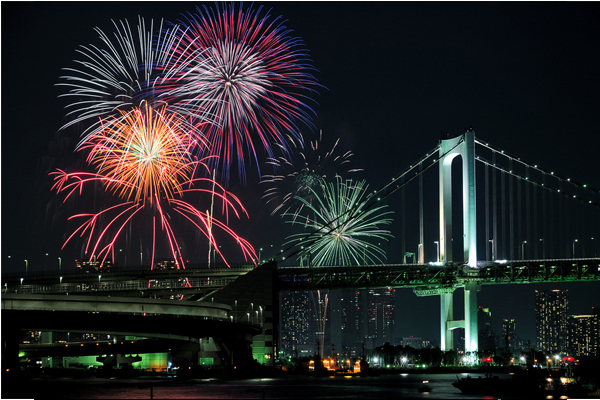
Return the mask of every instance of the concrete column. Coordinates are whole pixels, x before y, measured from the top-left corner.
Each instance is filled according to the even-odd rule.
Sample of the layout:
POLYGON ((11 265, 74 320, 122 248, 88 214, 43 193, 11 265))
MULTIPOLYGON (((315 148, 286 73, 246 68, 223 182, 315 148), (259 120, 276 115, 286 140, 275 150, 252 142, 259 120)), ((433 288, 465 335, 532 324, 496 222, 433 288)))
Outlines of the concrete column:
MULTIPOLYGON (((40 331, 40 343, 43 344, 51 344, 53 343, 52 336, 52 332, 46 332, 42 331, 41 333, 40 331)), ((45 368, 51 368, 53 367, 52 358, 53 357, 42 357, 42 367, 45 368)))
POLYGON ((440 258, 441 262, 456 261, 463 261, 472 267, 477 267, 476 236, 475 179, 475 150, 474 133, 471 129, 464 134, 456 138, 440 140, 440 149, 439 175, 440 223, 440 258), (453 260, 452 255, 452 185, 451 168, 452 162, 456 156, 461 156, 462 165, 463 199, 463 231, 464 235, 463 244, 464 251, 463 260, 453 260))
POLYGON ((464 304, 465 326, 465 352, 478 352, 478 321, 477 314, 478 310, 477 299, 477 293, 481 286, 475 281, 468 281, 464 287, 464 304))
POLYGON ((464 260, 471 268, 477 268, 476 223, 476 196, 475 177, 475 134, 471 128, 464 134, 465 139, 461 149, 463 177, 462 176, 463 186, 463 229, 464 237, 463 241, 464 253, 464 260))
POLYGON ((440 294, 440 317, 441 315, 440 325, 441 331, 440 329, 441 336, 440 345, 442 351, 447 351, 453 349, 453 331, 448 329, 449 327, 449 322, 453 320, 453 293, 440 294))

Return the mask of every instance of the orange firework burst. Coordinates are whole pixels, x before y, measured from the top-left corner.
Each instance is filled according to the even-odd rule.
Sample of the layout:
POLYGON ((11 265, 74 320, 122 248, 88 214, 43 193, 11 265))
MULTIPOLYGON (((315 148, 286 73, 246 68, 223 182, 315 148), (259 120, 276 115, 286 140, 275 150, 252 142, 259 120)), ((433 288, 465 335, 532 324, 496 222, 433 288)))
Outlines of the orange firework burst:
POLYGON ((53 189, 67 193, 66 199, 77 192, 82 193, 84 184, 95 181, 103 184, 105 190, 119 197, 123 202, 93 214, 76 214, 69 219, 82 218, 86 221, 78 227, 67 240, 64 245, 77 235, 87 236, 85 252, 104 261, 112 251, 114 257, 115 243, 125 226, 141 216, 144 209, 153 214, 152 221, 152 265, 154 259, 157 222, 164 233, 178 268, 185 267, 175 233, 170 224, 171 212, 177 213, 205 235, 211 246, 226 262, 216 243, 213 229, 217 229, 234 239, 241 249, 245 259, 255 259, 256 255, 250 243, 240 237, 226 225, 230 210, 239 218, 241 213, 247 214, 240 201, 211 178, 194 178, 198 168, 207 168, 203 160, 197 160, 193 155, 194 147, 206 145, 197 141, 197 136, 192 126, 182 118, 168 112, 163 107, 155 110, 147 104, 141 108, 135 108, 130 112, 121 112, 122 116, 103 122, 103 128, 84 143, 79 150, 89 150, 87 161, 96 169, 95 173, 76 172, 71 174, 60 170, 53 173, 55 181, 53 189), (216 199, 221 201, 225 223, 215 219, 212 211, 203 212, 182 199, 191 195, 209 194, 212 202, 216 199))
POLYGON ((186 133, 190 128, 186 126, 185 121, 166 111, 164 106, 155 111, 146 103, 143 108, 134 107, 131 112, 121 111, 121 117, 110 119, 104 126, 102 130, 84 143, 81 149, 90 149, 87 161, 98 169, 98 173, 110 179, 105 182, 107 188, 126 200, 151 201, 157 193, 168 198, 182 194, 182 183, 190 180, 194 171, 195 163, 191 161, 190 148, 196 145, 195 139, 186 133))

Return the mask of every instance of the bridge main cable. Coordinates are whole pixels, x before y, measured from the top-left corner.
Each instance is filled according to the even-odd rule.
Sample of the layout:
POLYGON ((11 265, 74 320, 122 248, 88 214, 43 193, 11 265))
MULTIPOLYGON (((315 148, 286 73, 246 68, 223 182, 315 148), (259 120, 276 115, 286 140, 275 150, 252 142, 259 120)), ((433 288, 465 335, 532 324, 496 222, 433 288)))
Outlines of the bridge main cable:
MULTIPOLYGON (((574 181, 569 178, 564 178, 560 176, 554 174, 554 172, 549 171, 539 168, 537 165, 531 164, 521 160, 520 158, 513 156, 498 148, 494 147, 475 138, 475 143, 494 152, 504 156, 509 159, 517 162, 527 167, 535 170, 541 173, 555 178, 560 181, 570 183, 577 187, 584 189, 597 194, 600 194, 600 190, 595 188, 591 188, 584 184, 574 181)), ((518 175, 513 174, 514 176, 519 177, 518 175)), ((495 167, 497 166, 493 165, 489 165, 495 167)))

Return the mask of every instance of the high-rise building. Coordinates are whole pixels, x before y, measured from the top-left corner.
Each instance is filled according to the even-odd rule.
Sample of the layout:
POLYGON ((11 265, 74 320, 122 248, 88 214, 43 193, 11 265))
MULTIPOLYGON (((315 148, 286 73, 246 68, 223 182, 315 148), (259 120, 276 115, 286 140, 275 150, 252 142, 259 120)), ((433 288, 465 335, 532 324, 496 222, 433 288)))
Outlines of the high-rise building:
POLYGON ((568 290, 547 290, 539 291, 535 290, 535 297, 536 332, 537 346, 537 350, 545 352, 561 352, 566 350, 567 342, 567 324, 568 294, 568 290))
POLYGON ((387 289, 367 289, 367 301, 366 338, 371 339, 375 347, 384 345, 387 342, 393 343, 394 339, 394 320, 395 316, 394 309, 394 289, 389 288, 387 289))
POLYGON ((491 312, 489 308, 479 306, 478 313, 478 338, 479 348, 482 350, 494 350, 496 347, 496 337, 495 333, 491 330, 491 312))
POLYGON ((365 290, 342 290, 340 295, 341 299, 341 344, 340 353, 348 357, 357 357, 362 355, 362 348, 365 336, 363 311, 367 304, 363 305, 363 299, 365 290))
POLYGON ((310 343, 311 335, 309 292, 301 291, 294 292, 283 292, 280 294, 281 314, 280 349, 284 354, 296 356, 309 355, 314 355, 314 343, 310 343))
POLYGON ((514 319, 504 319, 502 326, 502 347, 506 348, 510 352, 514 354, 519 349, 517 336, 516 333, 516 324, 514 319))
POLYGON ((568 350, 571 355, 578 356, 590 356, 595 357, 599 355, 599 315, 597 311, 590 315, 571 315, 567 318, 568 334, 567 340, 568 344, 568 350))

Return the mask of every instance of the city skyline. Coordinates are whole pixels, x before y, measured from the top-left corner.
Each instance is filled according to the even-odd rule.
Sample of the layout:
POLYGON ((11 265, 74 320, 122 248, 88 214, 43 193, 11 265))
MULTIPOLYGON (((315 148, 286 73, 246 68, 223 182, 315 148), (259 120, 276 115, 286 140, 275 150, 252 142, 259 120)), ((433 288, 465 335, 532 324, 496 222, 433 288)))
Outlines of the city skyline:
MULTIPOLYGON (((436 145, 442 134, 458 135, 471 124, 479 138, 558 174, 599 188, 597 152, 599 137, 593 134, 597 125, 600 56, 593 42, 600 30, 591 17, 598 9, 598 4, 532 4, 286 3, 266 3, 273 16, 281 16, 309 50, 319 83, 324 86, 316 98, 314 123, 330 146, 340 137, 339 148, 353 151, 352 166, 364 170, 359 177, 377 189, 436 145)), ((185 3, 94 3, 3 3, 3 97, 2 196, 2 272, 34 272, 66 269, 78 257, 79 247, 59 250, 65 239, 67 211, 49 191, 52 181, 47 171, 72 162, 74 145, 80 138, 76 130, 57 131, 66 122, 58 84, 63 68, 72 68, 78 46, 98 42, 93 28, 111 29, 111 19, 137 21, 137 17, 176 20, 197 5, 185 3)), ((249 211, 250 219, 233 225, 244 238, 252 237, 254 248, 277 253, 286 234, 279 217, 269 215, 262 198, 264 191, 251 167, 246 187, 232 179, 230 190, 238 194, 249 211)), ((484 286, 479 295, 479 305, 491 308, 494 318, 514 318, 530 337, 531 310, 515 308, 530 301, 534 289, 554 284, 484 286)), ((438 320, 420 321, 420 316, 439 313, 439 298, 417 298, 409 288, 396 291, 397 312, 396 329, 408 336, 421 336, 438 341, 438 320)), ((418 252, 418 222, 415 218, 402 229, 399 193, 386 200, 396 214, 390 229, 395 239, 386 245, 387 262, 402 263, 403 251, 418 252)), ((575 314, 586 314, 587 308, 600 304, 599 283, 555 284, 562 288, 573 287, 575 314)), ((539 229, 537 237, 515 240, 505 254, 543 254, 559 247, 546 244, 550 234, 539 229)), ((560 240, 560 252, 591 255, 600 234, 581 237, 571 235, 560 240)), ((436 221, 434 217, 425 239, 425 262, 436 261, 436 221)), ((436 209, 436 196, 427 195, 425 210, 436 209)), ((415 217, 417 204, 413 199, 405 211, 415 217)), ((129 250, 128 265, 138 258, 138 250, 129 250)), ((487 244, 480 247, 481 260, 487 258, 487 244)), ((318 133, 303 131, 307 142, 318 133)), ((409 189, 416 196, 418 190, 414 184, 409 189)), ((461 309, 457 294, 456 313, 461 309)))

